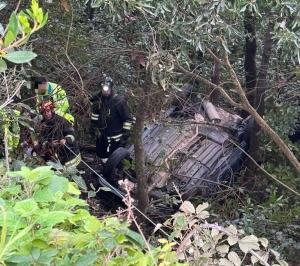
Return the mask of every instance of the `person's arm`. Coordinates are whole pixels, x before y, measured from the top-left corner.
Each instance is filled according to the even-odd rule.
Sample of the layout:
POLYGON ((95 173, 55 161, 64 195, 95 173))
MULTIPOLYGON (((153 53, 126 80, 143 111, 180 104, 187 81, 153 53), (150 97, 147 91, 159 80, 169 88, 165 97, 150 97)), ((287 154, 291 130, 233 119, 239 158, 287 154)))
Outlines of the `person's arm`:
POLYGON ((101 134, 98 126, 99 126, 100 113, 99 102, 100 101, 99 99, 92 102, 91 114, 90 121, 90 125, 89 132, 92 137, 99 137, 100 135, 101 134))
POLYGON ((60 140, 59 139, 60 144, 65 145, 63 144, 70 145, 72 144, 75 143, 76 139, 75 138, 75 131, 73 127, 72 127, 70 123, 66 122, 64 126, 63 133, 64 138, 60 140))
POLYGON ((126 142, 129 137, 130 133, 131 129, 132 130, 134 119, 131 114, 129 108, 125 99, 122 99, 119 105, 118 112, 119 110, 119 114, 123 123, 122 128, 123 130, 122 135, 123 133, 122 140, 126 142))
POLYGON ((52 85, 54 86, 53 91, 53 99, 55 107, 55 113, 56 113, 61 116, 65 115, 64 114, 69 112, 69 103, 65 90, 60 86, 56 84, 52 85))

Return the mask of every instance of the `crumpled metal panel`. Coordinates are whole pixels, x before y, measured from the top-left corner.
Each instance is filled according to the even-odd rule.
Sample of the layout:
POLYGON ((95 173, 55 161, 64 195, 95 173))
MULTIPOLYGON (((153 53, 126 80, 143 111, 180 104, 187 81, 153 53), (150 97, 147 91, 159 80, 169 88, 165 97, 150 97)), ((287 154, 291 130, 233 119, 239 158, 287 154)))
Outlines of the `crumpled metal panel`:
POLYGON ((160 124, 156 124, 156 125, 149 129, 145 130, 143 137, 146 162, 154 166, 158 167, 163 165, 165 160, 176 148, 180 146, 181 143, 186 142, 193 134, 192 128, 195 128, 195 126, 187 125, 182 127, 174 126, 168 126, 160 124))

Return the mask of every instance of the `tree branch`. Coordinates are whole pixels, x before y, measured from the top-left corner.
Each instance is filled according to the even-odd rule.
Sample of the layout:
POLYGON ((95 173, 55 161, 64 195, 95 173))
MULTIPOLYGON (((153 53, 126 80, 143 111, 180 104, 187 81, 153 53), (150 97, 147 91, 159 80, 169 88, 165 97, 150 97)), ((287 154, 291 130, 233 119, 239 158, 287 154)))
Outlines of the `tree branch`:
POLYGON ((177 65, 178 71, 179 71, 184 74, 201 82, 213 88, 218 90, 224 97, 229 103, 235 107, 239 108, 244 109, 242 105, 234 101, 227 93, 222 87, 215 84, 204 78, 198 74, 191 72, 188 70, 187 70, 178 64, 177 65))
POLYGON ((225 66, 229 72, 232 80, 234 84, 236 92, 237 92, 240 97, 241 101, 242 101, 243 109, 249 112, 250 115, 254 118, 256 122, 262 129, 266 134, 270 136, 270 137, 291 163, 294 166, 298 173, 300 173, 300 164, 298 160, 294 154, 280 137, 266 122, 250 104, 244 91, 232 66, 229 61, 228 55, 229 54, 225 53, 225 66))

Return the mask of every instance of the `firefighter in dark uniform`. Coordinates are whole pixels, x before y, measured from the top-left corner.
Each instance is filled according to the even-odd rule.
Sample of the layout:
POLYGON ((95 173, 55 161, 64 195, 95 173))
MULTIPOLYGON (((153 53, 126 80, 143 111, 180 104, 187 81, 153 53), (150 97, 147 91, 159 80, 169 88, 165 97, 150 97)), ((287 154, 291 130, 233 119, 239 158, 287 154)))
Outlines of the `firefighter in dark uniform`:
POLYGON ((96 152, 99 157, 103 159, 108 158, 110 154, 118 148, 126 145, 128 140, 130 131, 133 123, 133 119, 131 115, 127 104, 125 98, 116 94, 113 89, 113 82, 110 77, 106 77, 104 82, 101 86, 101 91, 93 97, 91 98, 92 106, 91 123, 90 132, 92 136, 96 137, 96 152))
POLYGON ((74 130, 70 122, 55 113, 55 107, 52 102, 43 102, 40 107, 40 111, 43 117, 41 122, 37 126, 37 140, 33 141, 36 149, 39 145, 39 149, 45 160, 52 160, 54 161, 58 159, 66 168, 71 167, 76 167, 81 161, 81 156, 76 141, 75 142, 74 130))

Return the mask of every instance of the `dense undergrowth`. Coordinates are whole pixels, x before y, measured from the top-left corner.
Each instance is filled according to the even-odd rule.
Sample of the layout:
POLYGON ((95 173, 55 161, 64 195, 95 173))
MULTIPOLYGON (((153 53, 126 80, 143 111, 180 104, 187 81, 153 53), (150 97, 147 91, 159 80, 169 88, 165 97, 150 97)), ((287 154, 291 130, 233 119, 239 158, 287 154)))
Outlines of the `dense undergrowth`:
POLYGON ((80 192, 77 187, 76 183, 70 182, 65 178, 54 173, 49 166, 35 168, 34 170, 24 167, 20 171, 9 173, 9 179, 7 184, 2 183, 0 194, 0 207, 1 211, 0 222, 1 231, 0 248, 0 265, 75 265, 79 266, 92 265, 180 265, 171 249, 172 245, 168 243, 146 251, 146 246, 141 235, 129 229, 129 224, 114 217, 105 217, 100 220, 90 214, 85 201, 79 198, 80 192))
POLYGON ((199 204, 196 209, 189 201, 182 202, 180 210, 163 224, 156 224, 155 232, 164 228, 164 238, 157 239, 159 235, 153 238, 150 244, 142 232, 138 233, 128 228, 133 220, 132 207, 128 206, 126 219, 115 216, 105 216, 100 220, 89 213, 86 202, 79 198, 80 193, 76 184, 54 172, 49 165, 31 169, 23 166, 20 171, 10 172, 2 175, 0 195, 0 207, 1 211, 0 222, 1 231, 0 246, 0 264, 5 265, 104 265, 138 265, 142 266, 153 265, 165 266, 170 265, 202 265, 234 265, 253 264, 257 263, 275 265, 288 265, 280 257, 279 253, 269 247, 269 241, 265 238, 259 238, 252 234, 247 235, 244 230, 232 225, 222 227, 217 224, 208 224, 209 215, 207 203, 199 204))
MULTIPOLYGON (((9 174, 11 180, 1 179, 0 200, 1 215, 0 220, 1 231, 0 252, 0 264, 9 265, 165 265, 176 265, 178 259, 189 260, 191 264, 200 265, 210 262, 216 265, 239 265, 258 261, 253 256, 240 251, 238 241, 231 246, 228 242, 228 237, 221 227, 213 226, 203 229, 200 225, 205 224, 206 216, 202 216, 205 209, 198 211, 190 205, 166 223, 170 237, 159 244, 156 235, 150 253, 141 235, 129 229, 129 224, 115 217, 104 217, 99 220, 90 214, 86 202, 78 198, 80 193, 75 183, 55 174, 49 167, 41 167, 34 170, 24 168, 19 172, 9 174), (176 252, 180 246, 181 252, 176 252)), ((282 254, 287 260, 295 265, 299 262, 300 220, 299 198, 290 194, 267 179, 260 171, 247 175, 243 173, 243 182, 238 179, 232 191, 208 200, 211 205, 212 221, 222 224, 225 228, 231 226, 233 233, 244 239, 242 233, 259 236, 264 238, 252 237, 248 240, 254 249, 259 247, 258 254, 274 262, 278 258, 280 265, 286 265, 278 256, 276 252, 270 250, 265 238, 269 240, 271 246, 282 254)), ((86 136, 84 128, 79 126, 86 123, 88 106, 81 103, 88 98, 81 90, 79 77, 67 58, 65 50, 69 26, 71 27, 71 14, 58 9, 55 5, 44 3, 51 15, 45 29, 38 36, 34 46, 39 57, 33 66, 33 73, 46 73, 53 81, 62 83, 69 93, 73 110, 77 115, 77 133, 81 136, 86 136)), ((105 59, 104 50, 98 49, 99 43, 117 44, 118 40, 102 25, 107 23, 98 17, 93 23, 83 18, 83 7, 74 5, 73 27, 70 34, 69 55, 80 68, 80 72, 90 93, 96 88, 92 87, 102 78, 100 73, 110 71, 119 85, 130 85, 130 66, 123 64, 122 57, 105 59)), ((291 144, 286 136, 292 127, 299 108, 288 99, 284 100, 277 92, 269 95, 265 118, 276 131, 282 136, 294 153, 299 155, 299 145, 291 144)), ((267 137, 262 136, 260 149, 262 166, 287 184, 299 190, 300 186, 299 177, 267 137)), ((274 71, 271 76, 276 76, 274 71)))

